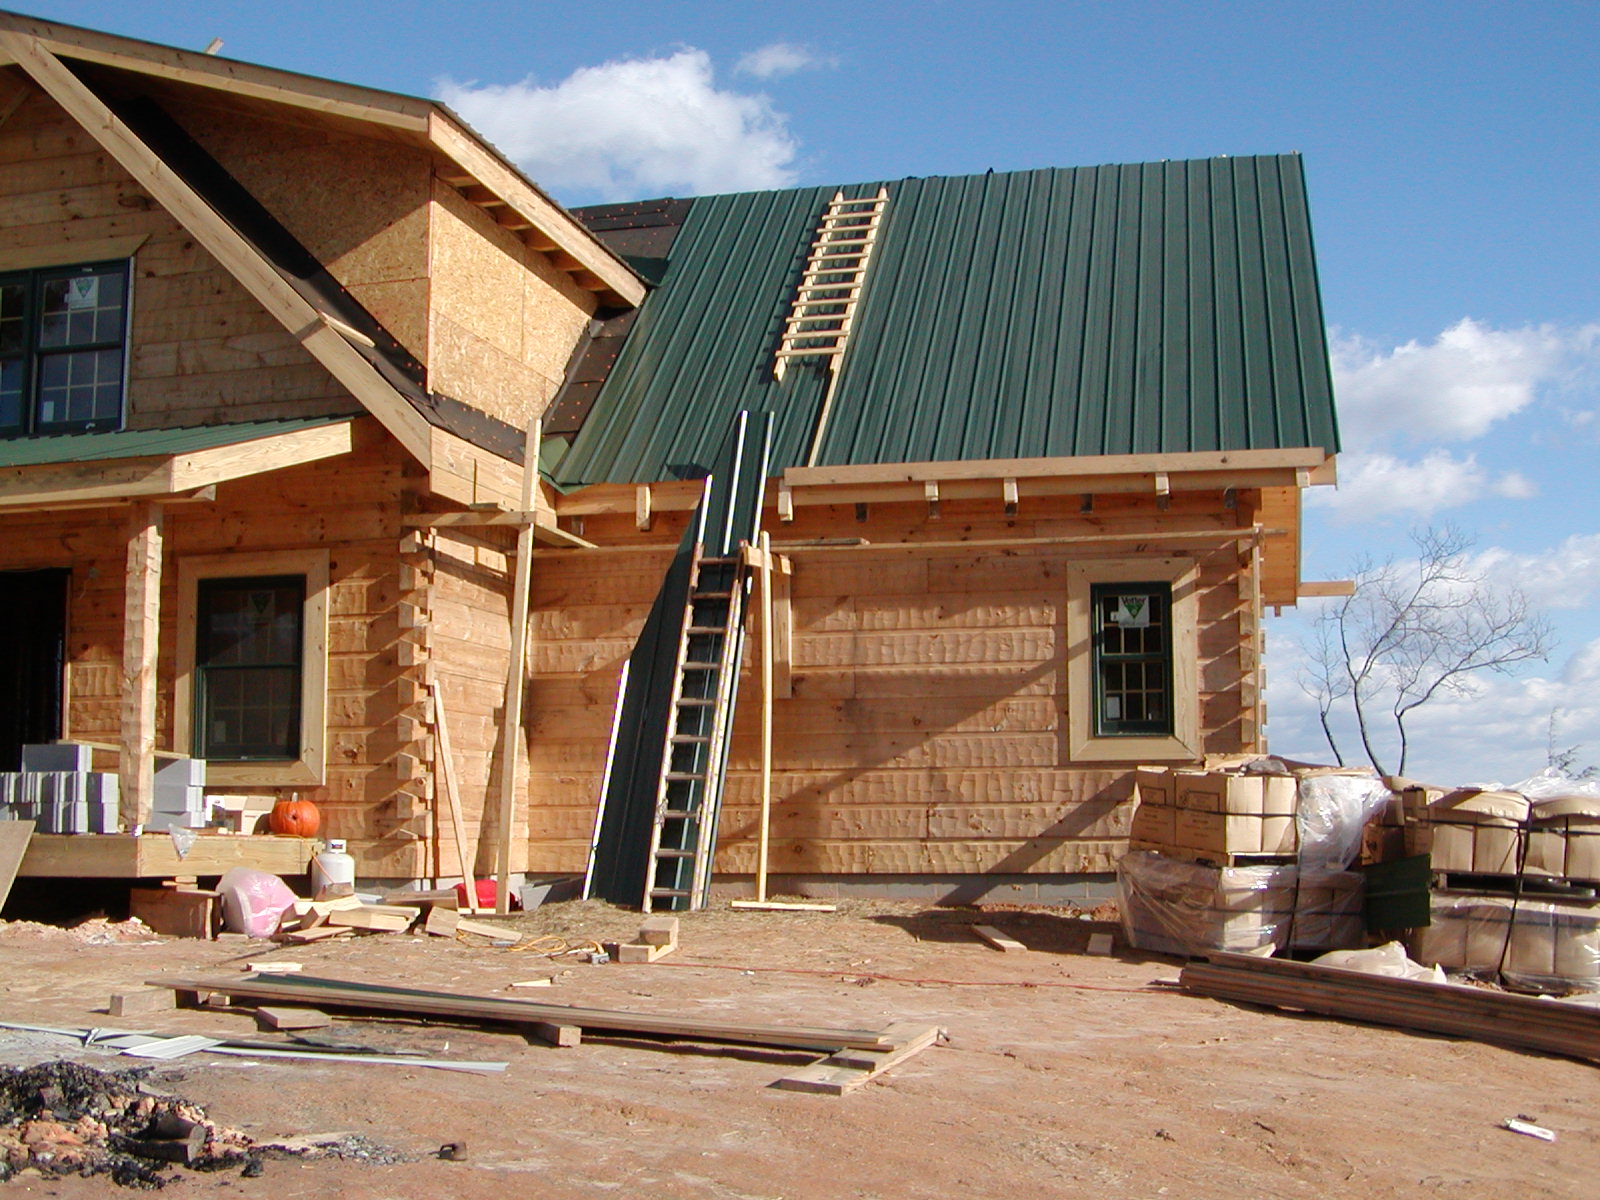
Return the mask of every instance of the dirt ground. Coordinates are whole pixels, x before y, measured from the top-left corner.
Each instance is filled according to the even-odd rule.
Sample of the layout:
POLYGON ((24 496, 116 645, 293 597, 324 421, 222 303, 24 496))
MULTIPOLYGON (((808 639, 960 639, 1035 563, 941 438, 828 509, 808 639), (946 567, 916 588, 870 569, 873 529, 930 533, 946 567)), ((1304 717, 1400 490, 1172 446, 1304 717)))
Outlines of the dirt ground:
MULTIPOLYGON (((1600 1067, 1494 1047, 1231 1005, 1174 991, 1179 962, 1121 950, 1111 958, 1086 955, 1088 934, 1116 927, 1055 908, 932 909, 913 903, 844 901, 836 914, 713 911, 683 916, 681 950, 654 965, 565 965, 486 944, 385 934, 291 949, 258 943, 139 939, 95 944, 87 933, 0 924, 0 1019, 38 1024, 253 1034, 249 1014, 186 1011, 112 1021, 103 1011, 109 995, 161 975, 237 973, 245 958, 293 959, 320 976, 739 1020, 875 1027, 896 1020, 939 1023, 950 1038, 844 1098, 786 1092, 770 1084, 811 1055, 595 1038, 558 1050, 503 1032, 387 1022, 339 1022, 357 1035, 456 1057, 510 1060, 505 1075, 481 1076, 394 1066, 191 1057, 157 1068, 162 1082, 253 1137, 352 1131, 393 1152, 399 1163, 268 1161, 262 1177, 184 1174, 162 1194, 174 1197, 342 1197, 353 1200, 521 1195, 760 1198, 1147 1197, 1593 1197, 1600 1160, 1600 1067), (1030 946, 1030 953, 999 953, 972 937, 969 925, 995 923, 1030 946), (1554 1145, 1497 1128, 1518 1114, 1556 1131, 1554 1145), (551 989, 509 990, 509 983, 555 974, 551 989), (445 1142, 465 1142, 465 1162, 436 1156, 445 1142)), ((519 930, 573 939, 630 939, 640 916, 592 902, 552 905, 515 919, 519 930)), ((132 1064, 55 1038, 0 1033, 0 1062, 20 1064, 67 1054, 109 1069, 132 1064)), ((96 1198, 118 1190, 105 1180, 22 1178, 0 1187, 5 1194, 96 1198)))

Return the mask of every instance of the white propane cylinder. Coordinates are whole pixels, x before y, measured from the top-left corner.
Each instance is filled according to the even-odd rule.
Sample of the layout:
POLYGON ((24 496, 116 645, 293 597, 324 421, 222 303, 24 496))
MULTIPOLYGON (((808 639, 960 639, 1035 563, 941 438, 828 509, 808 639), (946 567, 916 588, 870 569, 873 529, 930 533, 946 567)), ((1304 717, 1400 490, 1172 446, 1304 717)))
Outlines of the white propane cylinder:
POLYGON ((355 860, 346 850, 345 840, 330 839, 326 847, 313 858, 311 874, 314 895, 319 894, 331 884, 347 884, 353 886, 355 878, 355 860))

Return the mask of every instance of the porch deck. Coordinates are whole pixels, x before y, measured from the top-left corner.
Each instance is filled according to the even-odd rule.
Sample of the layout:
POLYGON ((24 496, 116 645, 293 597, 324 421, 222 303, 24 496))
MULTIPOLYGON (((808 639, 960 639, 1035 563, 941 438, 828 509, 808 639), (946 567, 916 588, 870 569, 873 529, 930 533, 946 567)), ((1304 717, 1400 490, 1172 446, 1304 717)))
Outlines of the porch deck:
POLYGON ((163 878, 219 875, 236 866, 253 867, 280 875, 303 875, 322 844, 319 839, 260 835, 197 834, 192 848, 181 858, 168 833, 132 834, 33 835, 23 859, 17 876, 48 878, 163 878))

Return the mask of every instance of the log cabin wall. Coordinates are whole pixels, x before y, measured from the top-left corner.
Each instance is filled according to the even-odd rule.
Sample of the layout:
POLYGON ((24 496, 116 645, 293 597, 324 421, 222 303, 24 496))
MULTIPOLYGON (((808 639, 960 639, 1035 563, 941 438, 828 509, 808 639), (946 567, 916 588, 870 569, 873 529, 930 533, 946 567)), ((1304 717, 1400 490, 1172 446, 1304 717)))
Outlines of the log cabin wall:
MULTIPOLYGON (((218 485, 215 501, 170 506, 166 518, 158 671, 158 747, 174 747, 175 682, 180 638, 194 638, 194 628, 180 629, 179 568, 189 556, 227 554, 247 565, 249 553, 326 550, 329 566, 325 781, 321 786, 228 784, 213 791, 302 794, 320 804, 323 836, 348 839, 363 877, 412 878, 422 873, 431 825, 427 814, 404 817, 395 763, 408 729, 399 718, 410 698, 406 680, 420 677, 420 669, 403 663, 399 617, 402 492, 416 485, 416 468, 372 419, 357 421, 356 449, 347 456, 218 485)), ((120 738, 126 537, 126 510, 107 508, 58 514, 6 514, 0 517, 8 569, 70 567, 66 733, 74 739, 115 744, 120 738)))
MULTIPOLYGON (((771 871, 798 874, 1092 873, 1109 871, 1127 845, 1133 761, 1073 765, 1067 744, 1066 574, 1071 563, 1134 556, 1130 546, 1056 545, 964 550, 896 548, 907 543, 1141 533, 1150 537, 1142 555, 1191 555, 1198 565, 1198 699, 1203 753, 1238 753, 1259 747, 1253 557, 1234 540, 1162 542, 1161 535, 1247 527, 1253 495, 1230 500, 1219 492, 1174 494, 1164 505, 1152 496, 1097 496, 1086 514, 1078 497, 1024 502, 1018 516, 1007 518, 999 501, 945 501, 933 521, 925 503, 796 508, 793 524, 766 520, 778 545, 823 538, 866 538, 868 547, 792 550, 790 697, 776 701, 771 871)), ((646 534, 628 516, 585 517, 585 535, 603 544, 635 543, 640 551, 541 556, 534 566, 533 669, 529 724, 532 783, 530 870, 575 871, 584 869, 621 663, 632 648, 684 520, 680 514, 658 514, 646 534)), ((723 873, 753 873, 759 798, 759 688, 751 655, 741 689, 716 865, 723 873)))
POLYGON ((35 88, 0 128, 0 258, 53 253, 56 266, 116 256, 108 248, 139 242, 132 270, 126 427, 132 429, 356 413, 360 408, 315 360, 56 104, 35 88))

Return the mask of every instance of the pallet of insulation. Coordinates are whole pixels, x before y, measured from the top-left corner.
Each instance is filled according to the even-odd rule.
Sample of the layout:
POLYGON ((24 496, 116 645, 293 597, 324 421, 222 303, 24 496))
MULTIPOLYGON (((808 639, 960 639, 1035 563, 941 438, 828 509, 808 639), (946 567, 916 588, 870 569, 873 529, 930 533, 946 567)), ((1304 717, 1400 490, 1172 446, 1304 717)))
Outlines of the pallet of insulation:
POLYGON ((1600 990, 1600 900, 1502 895, 1447 890, 1435 892, 1431 898, 1431 924, 1414 931, 1412 957, 1426 965, 1438 965, 1454 973, 1489 978, 1500 977, 1513 986, 1537 990, 1600 990))

